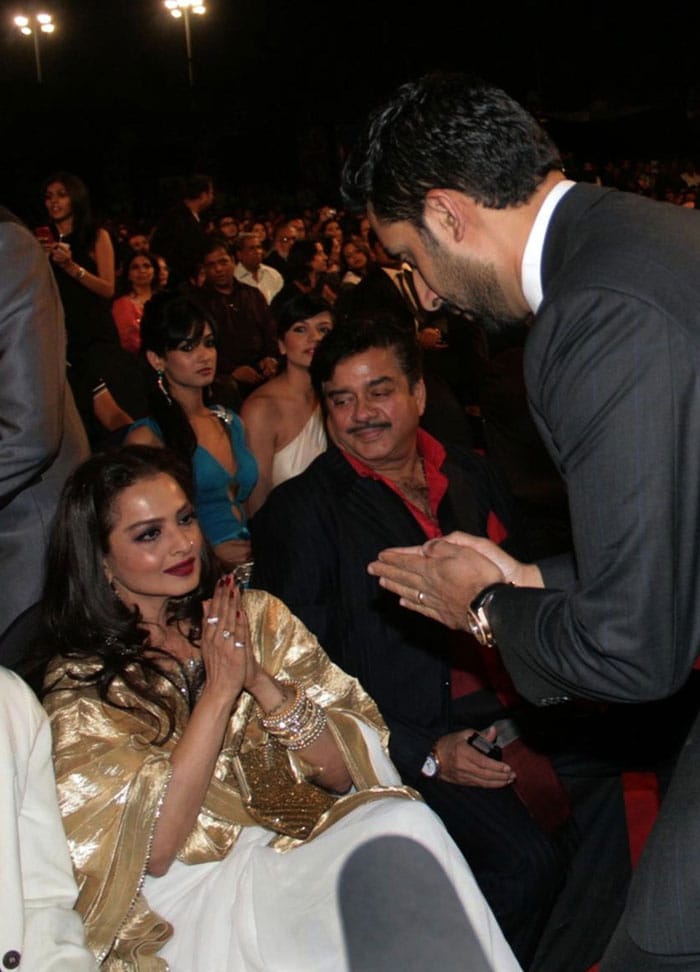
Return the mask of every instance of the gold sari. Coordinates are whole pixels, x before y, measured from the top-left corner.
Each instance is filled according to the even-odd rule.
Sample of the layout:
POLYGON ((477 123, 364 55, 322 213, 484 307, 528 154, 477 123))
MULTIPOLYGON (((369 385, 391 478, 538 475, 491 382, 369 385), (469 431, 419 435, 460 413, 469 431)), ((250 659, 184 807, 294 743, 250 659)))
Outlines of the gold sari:
MULTIPOLYGON (((134 708, 129 711, 102 702, 95 689, 78 680, 95 668, 96 660, 78 661, 56 658, 47 675, 47 685, 53 686, 44 699, 52 725, 59 800, 79 888, 77 907, 83 917, 88 943, 104 969, 114 972, 162 972, 168 965, 155 954, 172 935, 172 926, 151 909, 141 891, 149 860, 151 840, 170 777, 170 756, 186 724, 189 713, 183 697, 164 679, 164 689, 176 700, 176 731, 165 745, 154 745, 154 720, 163 718, 116 679, 110 695, 116 703, 134 708)), ((331 663, 312 634, 280 601, 261 591, 248 591, 244 600, 256 653, 266 670, 277 677, 300 680, 311 697, 325 708, 329 726, 343 754, 355 788, 349 795, 319 801, 320 813, 304 839, 311 840, 361 803, 392 796, 419 800, 414 791, 402 786, 380 786, 358 721, 377 730, 386 749, 389 735, 376 707, 357 682, 331 663)), ((230 720, 220 755, 197 822, 177 856, 186 865, 224 859, 244 826, 260 825, 260 813, 246 807, 249 800, 255 808, 258 780, 251 767, 265 764, 257 757, 271 743, 258 724, 253 698, 243 692, 230 720), (246 793, 241 793, 241 766, 248 766, 246 793)), ((262 781, 271 844, 281 852, 297 845, 302 840, 274 830, 274 792, 279 792, 279 818, 283 824, 289 779, 302 781, 309 768, 292 753, 286 753, 285 779, 271 766, 271 777, 262 781)))

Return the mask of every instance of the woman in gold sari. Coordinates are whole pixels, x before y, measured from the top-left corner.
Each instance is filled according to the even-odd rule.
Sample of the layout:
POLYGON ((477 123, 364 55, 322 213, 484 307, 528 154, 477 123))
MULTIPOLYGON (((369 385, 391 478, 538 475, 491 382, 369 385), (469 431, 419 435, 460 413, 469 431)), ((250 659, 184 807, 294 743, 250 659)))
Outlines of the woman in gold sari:
POLYGON ((428 847, 446 869, 496 969, 518 968, 467 868, 436 817, 399 780, 385 754, 386 730, 375 706, 357 683, 331 664, 311 634, 280 602, 260 591, 241 592, 230 574, 215 582, 211 559, 196 522, 186 475, 166 450, 133 447, 87 460, 69 479, 58 511, 49 557, 46 610, 50 647, 56 654, 46 674, 44 702, 51 718, 60 803, 79 887, 78 909, 84 918, 88 943, 105 970, 257 970, 289 972, 346 968, 335 887, 339 870, 353 849, 370 837, 388 833, 409 835, 428 847))

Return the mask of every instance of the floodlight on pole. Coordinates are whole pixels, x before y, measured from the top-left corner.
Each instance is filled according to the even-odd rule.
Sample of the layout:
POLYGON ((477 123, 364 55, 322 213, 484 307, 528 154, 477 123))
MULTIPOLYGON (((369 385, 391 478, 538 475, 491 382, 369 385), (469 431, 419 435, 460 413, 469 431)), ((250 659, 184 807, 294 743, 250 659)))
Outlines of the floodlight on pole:
POLYGON ((190 20, 190 13, 200 16, 206 14, 206 7, 197 0, 164 0, 164 5, 174 18, 183 20, 185 34, 188 74, 188 78, 190 87, 194 87, 194 81, 192 57, 192 50, 190 20))
POLYGON ((55 28, 52 15, 45 12, 30 16, 18 15, 14 18, 14 23, 23 35, 33 37, 37 81, 40 85, 43 81, 41 62, 39 34, 50 34, 54 32, 55 28))

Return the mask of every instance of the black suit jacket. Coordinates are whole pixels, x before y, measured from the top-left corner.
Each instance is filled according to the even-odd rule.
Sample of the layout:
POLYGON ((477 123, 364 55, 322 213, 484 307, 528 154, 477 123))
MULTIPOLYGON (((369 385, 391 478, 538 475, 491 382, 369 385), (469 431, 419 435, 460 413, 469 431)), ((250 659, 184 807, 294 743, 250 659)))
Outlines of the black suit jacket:
MULTIPOLYGON (((390 753, 405 781, 415 781, 425 758, 437 738, 459 727, 451 722, 449 656, 450 632, 438 623, 403 610, 395 596, 382 589, 365 568, 386 546, 419 544, 426 540, 422 529, 400 499, 383 482, 359 476, 332 444, 303 474, 276 487, 250 524, 255 565, 252 583, 277 595, 308 625, 334 662, 359 680, 376 701, 391 731, 390 753)), ((510 517, 509 500, 489 466, 482 458, 461 452, 450 454, 443 468, 451 483, 437 513, 444 532, 458 528, 484 536, 490 509, 507 525, 510 517)), ((491 724, 489 716, 475 728, 491 724)))
POLYGON ((586 185, 577 185, 557 204, 546 236, 542 270, 544 298, 526 346, 525 369, 530 405, 540 433, 567 485, 575 554, 540 564, 547 590, 504 589, 494 598, 490 619, 507 666, 521 694, 540 704, 566 694, 625 701, 666 697, 683 684, 700 649, 700 213, 586 185))
POLYGON ((186 282, 196 274, 198 265, 202 261, 206 238, 204 228, 184 202, 179 202, 164 214, 158 222, 151 241, 151 248, 153 252, 165 257, 170 268, 169 285, 172 290, 186 282))

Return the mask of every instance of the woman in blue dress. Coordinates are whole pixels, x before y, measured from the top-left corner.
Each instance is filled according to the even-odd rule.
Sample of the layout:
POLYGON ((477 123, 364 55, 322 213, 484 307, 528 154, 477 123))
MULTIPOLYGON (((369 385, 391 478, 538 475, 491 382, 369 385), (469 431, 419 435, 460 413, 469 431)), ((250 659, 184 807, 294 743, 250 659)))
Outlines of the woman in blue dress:
POLYGON ((141 326, 141 349, 153 372, 150 416, 133 424, 126 440, 129 444, 167 445, 190 463, 193 471, 197 512, 201 528, 223 566, 228 570, 250 560, 250 543, 246 520, 245 502, 256 484, 258 473, 256 461, 247 446, 242 422, 232 410, 208 402, 209 388, 216 374, 216 337, 212 323, 199 305, 188 297, 158 293, 145 306, 141 326))

